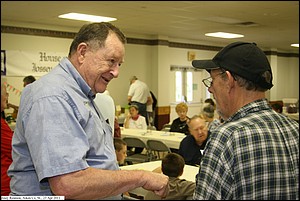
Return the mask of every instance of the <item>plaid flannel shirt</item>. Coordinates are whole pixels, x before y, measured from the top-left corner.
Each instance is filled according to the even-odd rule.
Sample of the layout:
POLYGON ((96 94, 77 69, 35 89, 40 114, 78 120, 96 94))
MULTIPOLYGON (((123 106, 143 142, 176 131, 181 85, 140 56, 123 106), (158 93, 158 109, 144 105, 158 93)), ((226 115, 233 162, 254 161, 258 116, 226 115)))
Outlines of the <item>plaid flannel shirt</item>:
POLYGON ((213 131, 207 143, 196 180, 197 183, 193 198, 197 200, 228 199, 269 200, 282 200, 291 199, 295 200, 299 199, 299 123, 272 110, 266 99, 261 99, 248 104, 243 107, 235 114, 213 131))

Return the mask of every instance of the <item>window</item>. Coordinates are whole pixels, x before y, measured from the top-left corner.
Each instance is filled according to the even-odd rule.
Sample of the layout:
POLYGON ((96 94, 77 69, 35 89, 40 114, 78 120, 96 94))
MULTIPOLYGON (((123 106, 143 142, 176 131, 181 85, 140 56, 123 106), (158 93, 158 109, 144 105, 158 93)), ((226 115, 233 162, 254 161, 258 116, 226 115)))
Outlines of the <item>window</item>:
POLYGON ((186 72, 186 94, 185 92, 187 99, 188 102, 192 102, 193 100, 193 76, 192 72, 186 72))
POLYGON ((181 102, 183 97, 182 82, 183 84, 182 77, 182 72, 180 71, 176 71, 175 76, 175 90, 176 102, 181 102))
POLYGON ((175 69, 171 67, 171 70, 175 70, 176 71, 175 74, 175 98, 176 102, 192 102, 193 100, 193 75, 192 71, 188 71, 188 68, 186 67, 178 67, 175 69))
POLYGON ((176 102, 192 102, 193 100, 193 76, 192 72, 182 71, 176 71, 175 83, 176 87, 176 102))
POLYGON ((203 77, 207 75, 206 71, 196 69, 192 67, 174 66, 172 65, 170 69, 174 73, 173 76, 175 76, 171 84, 175 87, 173 88, 174 92, 171 95, 170 99, 176 102, 176 103, 183 102, 194 103, 198 103, 202 101, 207 95, 207 91, 201 80, 203 79, 203 77))

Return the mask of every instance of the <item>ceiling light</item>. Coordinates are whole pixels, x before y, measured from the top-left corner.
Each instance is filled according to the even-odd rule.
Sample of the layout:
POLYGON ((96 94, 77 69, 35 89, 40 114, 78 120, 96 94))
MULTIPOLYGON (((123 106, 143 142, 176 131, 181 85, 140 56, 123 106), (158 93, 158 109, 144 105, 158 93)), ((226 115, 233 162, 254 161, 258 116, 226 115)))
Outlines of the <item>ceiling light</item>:
POLYGON ((68 13, 66 14, 60 15, 57 17, 61 18, 77 20, 93 22, 106 22, 118 20, 115 18, 107 17, 91 15, 76 13, 68 13))
POLYGON ((299 49, 299 44, 291 44, 292 47, 298 47, 299 49))
POLYGON ((245 36, 240 34, 236 34, 221 32, 217 32, 213 33, 207 33, 204 35, 212 37, 227 38, 240 38, 245 36))

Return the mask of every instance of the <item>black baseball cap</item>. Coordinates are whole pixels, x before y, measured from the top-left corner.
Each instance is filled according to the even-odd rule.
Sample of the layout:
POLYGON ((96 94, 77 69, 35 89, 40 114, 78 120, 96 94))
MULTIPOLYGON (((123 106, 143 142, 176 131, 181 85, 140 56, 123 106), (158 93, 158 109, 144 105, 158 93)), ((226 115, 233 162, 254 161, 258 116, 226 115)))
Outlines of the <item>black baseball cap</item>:
POLYGON ((270 64, 266 56, 262 50, 254 43, 242 42, 235 42, 226 46, 218 52, 212 60, 192 60, 192 66, 199 69, 205 69, 209 71, 213 69, 222 68, 248 80, 249 80, 263 88, 267 89, 271 89, 273 85, 272 83, 272 72, 270 64), (270 83, 268 83, 262 75, 267 71, 269 71, 271 75, 270 83))

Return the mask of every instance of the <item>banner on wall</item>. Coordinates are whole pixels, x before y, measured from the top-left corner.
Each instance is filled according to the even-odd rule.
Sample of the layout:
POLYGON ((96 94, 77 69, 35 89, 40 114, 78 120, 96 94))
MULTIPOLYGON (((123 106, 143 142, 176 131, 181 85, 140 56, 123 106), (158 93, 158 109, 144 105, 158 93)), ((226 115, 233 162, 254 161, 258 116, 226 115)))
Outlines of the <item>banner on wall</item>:
POLYGON ((1 50, 1 75, 12 76, 25 76, 29 75, 38 76, 43 76, 49 72, 59 63, 61 59, 67 56, 67 53, 57 52, 49 52, 45 51, 33 52, 28 51, 8 50, 1 50))
POLYGON ((15 93, 15 95, 19 95, 20 96, 22 92, 20 92, 22 91, 18 89, 12 85, 7 83, 8 82, 4 82, 5 86, 6 84, 7 91, 15 93))

